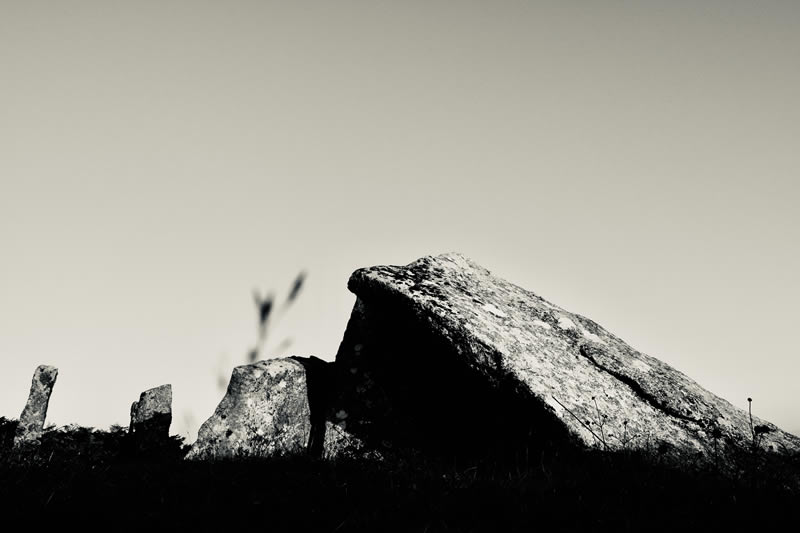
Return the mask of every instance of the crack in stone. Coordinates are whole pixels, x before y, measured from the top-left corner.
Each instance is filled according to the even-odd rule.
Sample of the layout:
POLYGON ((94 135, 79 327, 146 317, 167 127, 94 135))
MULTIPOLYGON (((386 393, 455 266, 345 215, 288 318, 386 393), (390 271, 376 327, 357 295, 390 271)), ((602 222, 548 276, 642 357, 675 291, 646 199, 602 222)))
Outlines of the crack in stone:
POLYGON ((671 407, 662 403, 655 397, 646 391, 636 380, 631 377, 609 368, 603 365, 595 359, 591 353, 591 350, 596 349, 582 343, 579 347, 579 353, 599 369, 625 384, 632 389, 634 393, 640 397, 646 402, 655 408, 670 416, 703 426, 701 421, 693 417, 686 415, 671 407))

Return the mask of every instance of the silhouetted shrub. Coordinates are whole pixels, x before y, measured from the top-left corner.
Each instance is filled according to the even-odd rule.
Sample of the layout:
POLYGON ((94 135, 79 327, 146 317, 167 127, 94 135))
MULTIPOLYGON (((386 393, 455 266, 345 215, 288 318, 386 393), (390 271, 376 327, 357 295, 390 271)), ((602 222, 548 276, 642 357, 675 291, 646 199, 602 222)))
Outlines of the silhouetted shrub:
POLYGON ((4 417, 0 417, 0 450, 5 450, 10 449, 13 444, 14 435, 18 424, 17 420, 8 419, 4 417))
MULTIPOLYGON (((658 463, 651 454, 629 450, 617 453, 572 449, 548 450, 522 457, 513 465, 486 460, 461 463, 436 460, 410 449, 392 449, 379 459, 347 457, 325 461, 302 454, 269 459, 192 462, 182 461, 184 447, 177 438, 164 445, 163 453, 144 456, 126 452, 126 430, 118 427, 106 431, 71 426, 47 431, 37 454, 23 457, 5 453, 0 457, 0 508, 37 517, 37 524, 80 522, 106 523, 125 528, 144 527, 253 527, 275 531, 428 531, 631 530, 668 531, 680 530, 763 529, 777 526, 791 514, 799 496, 796 488, 783 483, 788 473, 762 469, 763 482, 753 486, 748 478, 734 479, 721 477, 711 470, 685 470, 658 463)), ((0 429, 10 427, 9 421, 0 421, 0 429)))

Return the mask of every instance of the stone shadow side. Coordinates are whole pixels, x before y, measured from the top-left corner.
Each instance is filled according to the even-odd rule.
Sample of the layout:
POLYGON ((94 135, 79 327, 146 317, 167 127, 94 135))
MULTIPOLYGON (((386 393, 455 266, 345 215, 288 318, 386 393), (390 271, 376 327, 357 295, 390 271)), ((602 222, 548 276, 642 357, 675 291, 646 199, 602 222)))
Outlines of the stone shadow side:
POLYGON ((453 332, 446 333, 415 313, 412 307, 401 301, 388 302, 359 295, 336 358, 336 395, 329 418, 373 448, 405 447, 436 457, 472 460, 490 459, 505 463, 518 461, 535 450, 560 449, 575 443, 575 439, 544 403, 498 369, 489 374, 470 365, 468 359, 458 353, 456 346, 469 339, 452 339, 453 332))
POLYGON ((307 448, 308 453, 315 457, 321 457, 324 452, 324 448, 326 428, 326 420, 331 412, 334 395, 334 380, 335 376, 334 363, 325 361, 314 356, 308 357, 294 356, 290 358, 302 365, 305 370, 309 408, 309 416, 311 428, 307 448))

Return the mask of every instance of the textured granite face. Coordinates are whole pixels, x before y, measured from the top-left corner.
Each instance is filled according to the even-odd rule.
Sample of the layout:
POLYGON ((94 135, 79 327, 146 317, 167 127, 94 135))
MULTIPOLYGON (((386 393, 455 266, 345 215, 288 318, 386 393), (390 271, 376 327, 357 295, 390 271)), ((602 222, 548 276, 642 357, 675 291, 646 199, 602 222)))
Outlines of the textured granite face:
MULTIPOLYGON (((487 382, 531 399, 532 409, 543 410, 570 435, 585 446, 609 449, 657 449, 677 455, 711 459, 756 447, 767 452, 779 453, 800 451, 800 438, 780 430, 772 424, 754 417, 751 425, 749 414, 706 390, 685 375, 661 361, 636 350, 589 319, 556 306, 533 293, 504 280, 459 254, 447 254, 434 257, 425 257, 406 266, 378 266, 354 271, 347 287, 359 297, 336 361, 356 377, 348 388, 361 391, 343 403, 350 426, 369 428, 393 408, 375 409, 373 405, 392 401, 379 393, 382 384, 374 385, 372 375, 360 375, 362 368, 378 369, 383 363, 375 362, 393 349, 371 332, 379 322, 385 333, 398 323, 396 339, 417 337, 431 339, 448 348, 455 362, 487 382)), ((402 354, 384 358, 396 369, 402 366, 402 354)), ((431 364, 443 350, 424 355, 431 364)))
POLYGON ((165 441, 169 436, 169 430, 172 419, 172 388, 169 383, 155 388, 149 389, 141 393, 140 399, 132 404, 131 409, 130 434, 133 435, 140 447, 145 447, 165 441))
POLYGON ((38 445, 42 435, 50 397, 58 374, 58 369, 52 366, 41 365, 36 370, 33 377, 28 399, 20 418, 15 435, 14 446, 38 445))
POLYGON ((193 445, 186 459, 222 459, 240 457, 264 457, 306 451, 311 433, 311 416, 308 396, 306 372, 303 365, 292 359, 275 359, 237 367, 233 371, 226 394, 211 417, 200 428, 197 441, 193 445))

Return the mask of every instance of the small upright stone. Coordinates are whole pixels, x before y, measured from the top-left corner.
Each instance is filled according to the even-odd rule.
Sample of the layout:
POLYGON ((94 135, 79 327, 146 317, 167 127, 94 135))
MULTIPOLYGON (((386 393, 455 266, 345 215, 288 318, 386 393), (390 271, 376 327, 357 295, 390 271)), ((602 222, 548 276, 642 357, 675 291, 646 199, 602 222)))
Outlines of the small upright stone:
POLYGON ((299 360, 288 358, 263 361, 234 368, 226 394, 211 417, 200 427, 197 439, 186 458, 192 460, 230 459, 240 457, 266 457, 307 451, 312 429, 307 370, 299 360))
POLYGON ((129 432, 133 436, 138 448, 146 448, 167 440, 172 419, 172 389, 170 383, 147 390, 141 393, 139 401, 133 403, 131 407, 131 418, 129 432))
POLYGON ((36 370, 33 377, 28 399, 25 407, 22 413, 15 433, 14 446, 19 447, 30 445, 36 446, 40 444, 40 440, 42 435, 50 397, 58 374, 58 368, 41 364, 36 370))

